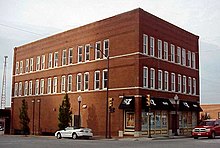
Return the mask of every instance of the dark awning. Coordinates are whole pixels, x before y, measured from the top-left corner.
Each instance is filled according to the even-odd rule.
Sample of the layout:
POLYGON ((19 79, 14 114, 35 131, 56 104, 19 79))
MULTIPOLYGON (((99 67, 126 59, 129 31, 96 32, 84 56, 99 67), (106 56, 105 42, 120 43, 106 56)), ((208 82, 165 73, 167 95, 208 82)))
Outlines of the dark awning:
POLYGON ((201 107, 200 107, 199 103, 195 102, 188 101, 184 101, 180 100, 179 105, 179 110, 182 111, 202 111, 201 107))
POLYGON ((124 96, 120 105, 119 104, 119 109, 134 109, 134 96, 124 96))

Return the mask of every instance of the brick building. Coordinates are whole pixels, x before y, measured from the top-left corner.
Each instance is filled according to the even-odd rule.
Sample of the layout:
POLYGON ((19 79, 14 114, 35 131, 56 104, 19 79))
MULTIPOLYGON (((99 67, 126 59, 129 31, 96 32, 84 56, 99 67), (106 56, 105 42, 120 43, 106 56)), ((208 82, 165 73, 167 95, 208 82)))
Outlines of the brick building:
POLYGON ((197 123, 200 109, 199 101, 199 66, 198 41, 199 37, 165 21, 141 9, 137 9, 121 14, 55 35, 18 47, 14 49, 13 79, 12 84, 12 129, 16 130, 20 129, 19 124, 19 109, 21 106, 21 100, 24 99, 28 102, 31 133, 35 134, 42 133, 55 132, 58 128, 58 118, 59 107, 65 93, 68 93, 70 99, 73 118, 71 125, 76 125, 75 121, 78 114, 78 104, 77 97, 82 96, 82 105, 87 108, 81 108, 81 122, 82 126, 91 128, 95 135, 105 135, 106 123, 106 109, 107 81, 109 71, 109 78, 108 96, 114 99, 114 104, 115 112, 111 114, 111 133, 114 135, 124 135, 128 134, 138 136, 145 134, 149 134, 148 127, 148 106, 146 106, 146 96, 151 95, 151 134, 167 135, 177 131, 181 134, 189 134, 191 130, 197 123), (108 61, 106 57, 109 57, 109 70, 108 72, 107 65, 108 61))
POLYGON ((204 115, 202 116, 206 115, 212 119, 220 119, 220 104, 202 104, 201 107, 203 111, 202 113, 201 111, 201 116, 204 115))

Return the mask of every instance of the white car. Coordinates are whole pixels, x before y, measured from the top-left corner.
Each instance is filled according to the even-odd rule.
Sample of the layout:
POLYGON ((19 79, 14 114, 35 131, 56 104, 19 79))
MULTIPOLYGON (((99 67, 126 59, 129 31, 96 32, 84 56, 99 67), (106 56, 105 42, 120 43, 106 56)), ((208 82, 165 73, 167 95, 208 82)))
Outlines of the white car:
POLYGON ((68 127, 63 130, 60 130, 55 133, 55 135, 58 139, 65 138, 71 138, 75 139, 78 138, 83 137, 88 139, 93 136, 92 130, 88 128, 82 128, 84 127, 79 128, 73 127, 68 127))

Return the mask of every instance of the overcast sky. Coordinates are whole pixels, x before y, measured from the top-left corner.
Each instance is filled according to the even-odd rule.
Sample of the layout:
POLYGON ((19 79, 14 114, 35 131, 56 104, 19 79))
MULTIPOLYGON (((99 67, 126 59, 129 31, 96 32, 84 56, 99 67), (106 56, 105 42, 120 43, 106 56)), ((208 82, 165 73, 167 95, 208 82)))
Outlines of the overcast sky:
POLYGON ((9 57, 7 63, 7 96, 6 105, 10 106, 11 90, 12 60, 13 58, 13 48, 36 40, 50 36, 54 34, 106 18, 128 11, 135 9, 140 7, 146 11, 199 36, 200 56, 200 85, 201 103, 204 104, 211 103, 215 104, 220 103, 220 65, 219 67, 220 59, 220 4, 220 0, 0 0, 0 92, 2 89, 2 80, 4 56, 6 55, 9 57))

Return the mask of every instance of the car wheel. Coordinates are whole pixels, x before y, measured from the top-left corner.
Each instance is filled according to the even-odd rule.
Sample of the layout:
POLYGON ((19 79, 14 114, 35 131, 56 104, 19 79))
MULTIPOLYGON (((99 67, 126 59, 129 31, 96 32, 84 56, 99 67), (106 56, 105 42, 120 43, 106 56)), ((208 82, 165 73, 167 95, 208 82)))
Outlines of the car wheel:
POLYGON ((57 139, 61 139, 62 137, 60 133, 57 134, 57 139))
POLYGON ((77 134, 75 133, 73 133, 72 136, 73 139, 77 139, 77 134))
POLYGON ((194 139, 198 139, 198 137, 194 137, 194 139))

